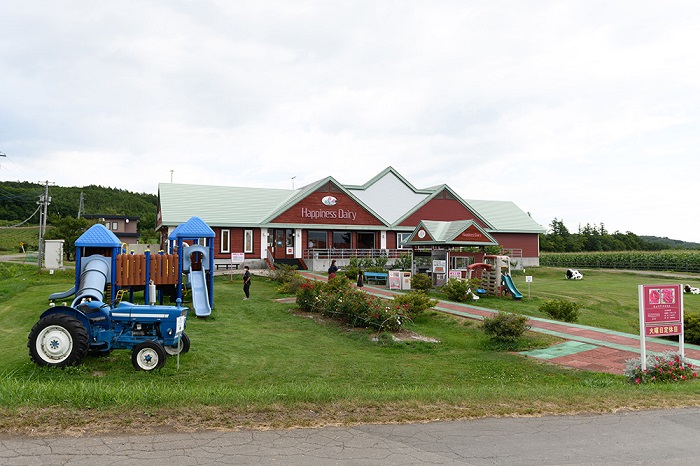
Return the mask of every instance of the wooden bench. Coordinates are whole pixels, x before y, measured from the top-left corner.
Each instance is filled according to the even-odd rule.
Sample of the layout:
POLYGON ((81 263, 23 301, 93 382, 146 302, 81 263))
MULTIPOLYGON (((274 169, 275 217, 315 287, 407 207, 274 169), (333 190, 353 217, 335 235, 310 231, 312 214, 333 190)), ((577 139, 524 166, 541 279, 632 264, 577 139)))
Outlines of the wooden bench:
POLYGON ((365 281, 369 282, 371 281, 376 283, 381 282, 386 283, 388 279, 388 273, 376 272, 364 272, 365 281))
POLYGON ((220 264, 215 264, 217 270, 222 267, 226 269, 228 269, 233 266, 237 271, 239 268, 239 264, 237 263, 232 264, 230 263, 218 263, 220 264))

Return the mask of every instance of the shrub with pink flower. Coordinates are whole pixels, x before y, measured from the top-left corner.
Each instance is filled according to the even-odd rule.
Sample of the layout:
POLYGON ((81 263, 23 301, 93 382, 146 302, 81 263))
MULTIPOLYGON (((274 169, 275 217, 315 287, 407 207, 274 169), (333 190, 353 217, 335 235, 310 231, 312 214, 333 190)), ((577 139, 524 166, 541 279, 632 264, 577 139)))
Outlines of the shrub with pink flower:
POLYGON ((679 382, 696 379, 697 377, 697 367, 689 363, 677 353, 673 352, 665 352, 661 354, 647 356, 646 361, 646 369, 642 370, 641 360, 640 358, 628 360, 624 373, 629 381, 638 384, 669 382, 679 382))
POLYGON ((297 292, 296 302, 303 311, 310 312, 315 312, 343 321, 352 326, 370 328, 380 331, 396 331, 402 328, 403 324, 411 319, 406 306, 369 295, 363 291, 359 291, 349 286, 349 282, 343 283, 337 279, 331 284, 309 281, 302 284, 297 292))

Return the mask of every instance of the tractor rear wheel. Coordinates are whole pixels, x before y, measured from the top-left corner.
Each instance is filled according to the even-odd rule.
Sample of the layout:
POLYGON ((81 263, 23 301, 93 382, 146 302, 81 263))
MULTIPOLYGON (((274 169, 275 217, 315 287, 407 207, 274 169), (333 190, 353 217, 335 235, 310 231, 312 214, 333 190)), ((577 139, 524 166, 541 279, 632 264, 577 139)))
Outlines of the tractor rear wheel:
POLYGON ((179 354, 184 354, 188 352, 190 348, 190 340, 188 335, 183 332, 181 336, 177 345, 169 346, 165 346, 164 348, 167 354, 173 356, 179 354))
POLYGON ((166 351, 160 343, 153 341, 146 341, 134 347, 132 351, 132 363, 135 369, 138 370, 150 371, 161 368, 164 366, 166 359, 166 351))
POLYGON ((77 318, 66 314, 51 314, 39 320, 30 331, 28 338, 29 353, 31 360, 40 366, 50 366, 61 367, 79 364, 87 354, 89 347, 89 341, 87 329, 77 318))

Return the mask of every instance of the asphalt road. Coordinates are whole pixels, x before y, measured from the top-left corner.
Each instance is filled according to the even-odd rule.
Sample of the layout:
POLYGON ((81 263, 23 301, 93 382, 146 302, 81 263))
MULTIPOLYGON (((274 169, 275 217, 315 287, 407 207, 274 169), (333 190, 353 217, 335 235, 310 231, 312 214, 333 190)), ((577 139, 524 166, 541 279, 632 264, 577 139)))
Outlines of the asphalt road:
POLYGON ((141 465, 158 466, 239 464, 328 465, 583 465, 695 464, 700 456, 700 407, 682 409, 616 413, 612 414, 485 419, 465 421, 393 425, 368 425, 273 431, 206 432, 118 436, 42 438, 13 437, 0 434, 0 465, 141 465))

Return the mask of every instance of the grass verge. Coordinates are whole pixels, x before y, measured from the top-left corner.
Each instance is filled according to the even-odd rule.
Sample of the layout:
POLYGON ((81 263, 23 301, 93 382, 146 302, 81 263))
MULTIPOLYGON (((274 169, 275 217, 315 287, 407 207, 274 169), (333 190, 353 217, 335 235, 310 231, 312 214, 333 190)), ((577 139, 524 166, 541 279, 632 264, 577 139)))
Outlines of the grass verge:
MULTIPOLYGON (((472 418, 487 416, 517 416, 700 405, 700 387, 697 383, 639 386, 628 384, 621 376, 572 370, 542 363, 494 347, 475 322, 432 313, 409 325, 408 330, 436 341, 373 339, 369 331, 347 328, 316 316, 297 312, 294 304, 279 302, 275 284, 262 277, 254 277, 251 299, 244 302, 241 279, 215 278, 215 308, 210 319, 196 319, 191 312, 187 327, 193 348, 178 361, 170 357, 164 369, 151 373, 133 371, 129 351, 116 351, 103 358, 87 357, 82 365, 61 370, 37 367, 29 361, 26 345, 28 332, 46 306, 48 294, 72 287, 73 272, 39 273, 35 267, 0 263, 0 378, 0 431, 7 433, 51 434, 175 430, 259 428, 281 428, 375 422, 407 422, 472 418)), ((547 337, 529 335, 518 350, 549 345, 547 337)), ((544 287, 547 279, 543 274, 535 283, 544 287)), ((512 300, 499 300, 508 307, 512 300)))

